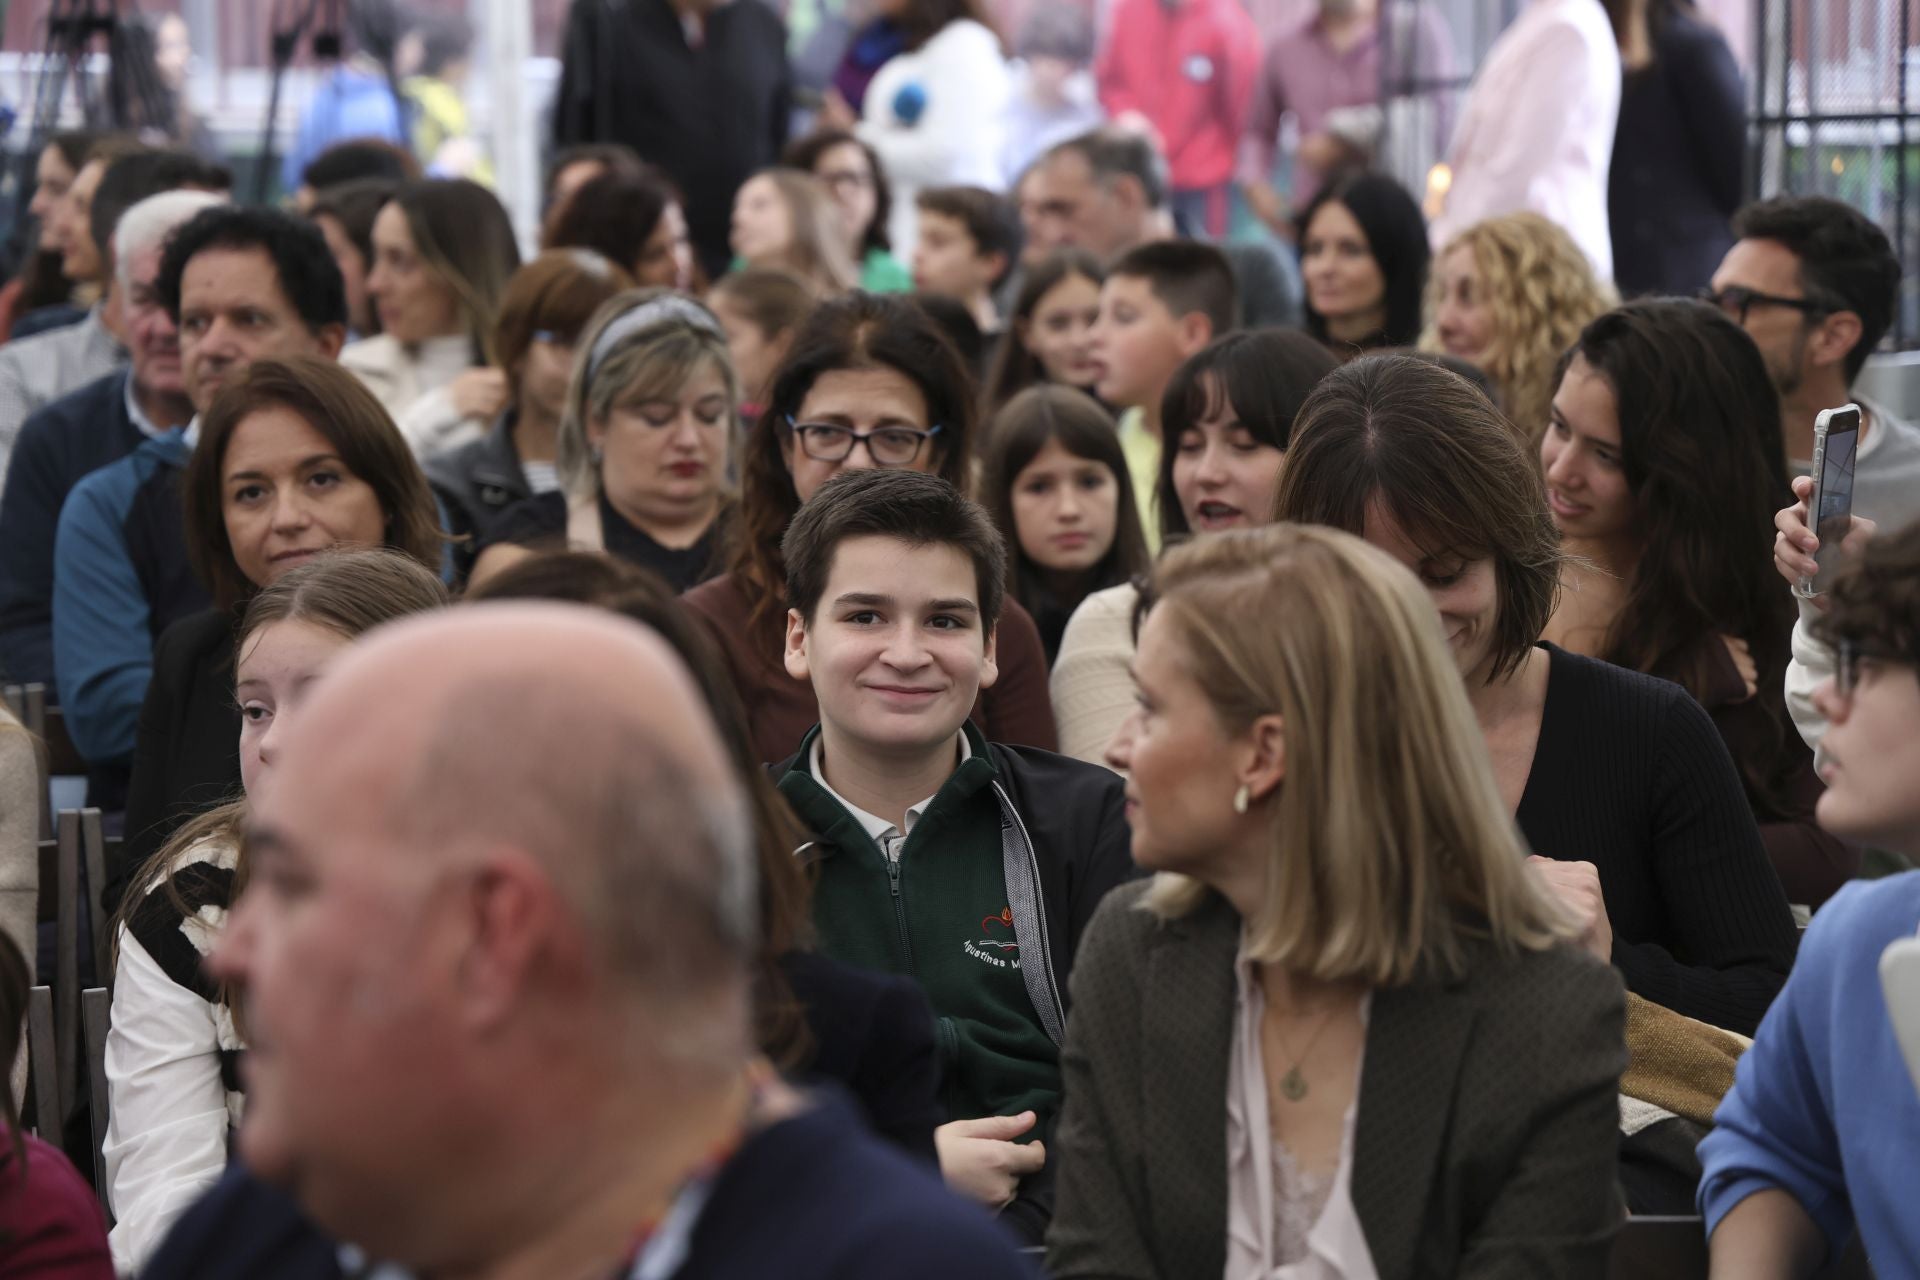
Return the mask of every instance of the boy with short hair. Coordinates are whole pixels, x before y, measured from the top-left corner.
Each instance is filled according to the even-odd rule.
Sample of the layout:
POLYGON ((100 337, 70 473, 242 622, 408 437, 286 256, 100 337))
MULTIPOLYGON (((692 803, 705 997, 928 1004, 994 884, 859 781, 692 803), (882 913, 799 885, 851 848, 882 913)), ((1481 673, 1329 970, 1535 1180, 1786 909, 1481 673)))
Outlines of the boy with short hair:
POLYGON ((947 186, 925 189, 918 194, 919 229, 912 264, 915 290, 949 296, 963 303, 984 335, 995 335, 1002 327, 993 295, 1018 260, 1023 233, 1016 208, 1010 201, 981 187, 947 186))
POLYGON ((1162 443, 1161 400, 1174 373, 1185 360, 1238 325, 1238 294, 1231 266, 1220 250, 1193 240, 1147 242, 1128 251, 1115 260, 1101 289, 1099 313, 1091 332, 1092 357, 1101 370, 1095 390, 1103 401, 1122 409, 1119 433, 1150 548, 1157 552, 1160 527, 1156 500, 1162 443))
POLYGON ((1104 769, 1039 750, 987 743, 966 718, 980 689, 995 679, 995 629, 1004 599, 1005 546, 985 511, 938 477, 900 470, 856 470, 834 477, 798 512, 783 541, 790 605, 785 663, 790 675, 812 681, 822 717, 795 757, 774 769, 781 790, 816 838, 806 849, 817 867, 813 917, 822 951, 843 962, 915 978, 938 1014, 948 1122, 935 1132, 944 1176, 954 1189, 995 1207, 1030 1242, 1039 1243, 1051 1213, 1051 1171, 1044 1145, 1061 1103, 1058 1047, 1064 1029, 1067 980, 1081 933, 1104 893, 1134 875, 1121 779, 1104 769))

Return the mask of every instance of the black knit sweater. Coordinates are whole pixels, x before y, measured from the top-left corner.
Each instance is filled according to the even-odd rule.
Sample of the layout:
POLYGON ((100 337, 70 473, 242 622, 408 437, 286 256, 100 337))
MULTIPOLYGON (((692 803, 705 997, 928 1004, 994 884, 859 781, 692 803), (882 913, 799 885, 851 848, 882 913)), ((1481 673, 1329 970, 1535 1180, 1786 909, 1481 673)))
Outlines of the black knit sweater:
POLYGON ((1791 968, 1798 938, 1784 892, 1768 859, 1731 756, 1708 714, 1679 686, 1550 647, 1549 683, 1538 746, 1516 817, 1526 841, 1539 855, 1596 865, 1613 934, 1612 958, 1630 990, 1663 1007, 1750 1036, 1791 968))

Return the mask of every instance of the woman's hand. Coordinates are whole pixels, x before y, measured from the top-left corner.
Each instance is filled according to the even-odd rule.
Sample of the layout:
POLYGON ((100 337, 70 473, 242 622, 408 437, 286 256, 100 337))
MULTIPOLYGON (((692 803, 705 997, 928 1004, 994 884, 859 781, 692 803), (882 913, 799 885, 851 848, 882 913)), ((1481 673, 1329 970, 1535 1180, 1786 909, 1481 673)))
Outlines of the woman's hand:
MULTIPOLYGON (((1814 577, 1819 567, 1813 556, 1820 543, 1809 524, 1809 504, 1815 481, 1808 475, 1792 480, 1792 489, 1798 500, 1795 504, 1778 512, 1775 518, 1777 532, 1774 547, 1774 563, 1777 571, 1791 585, 1797 586, 1801 579, 1814 577)), ((1857 554, 1876 531, 1876 523, 1866 517, 1851 517, 1849 531, 1840 544, 1843 555, 1857 554)))
POLYGON ((464 418, 490 420, 498 416, 506 406, 508 390, 504 371, 483 367, 470 369, 456 376, 448 386, 449 397, 456 411, 464 418))
POLYGON ((1529 860, 1548 888, 1573 917, 1580 930, 1577 942, 1604 962, 1611 963, 1612 934, 1596 866, 1589 862, 1567 862, 1532 854, 1529 860))
POLYGON ((1042 1142, 1019 1144, 1011 1140, 1032 1128, 1037 1118, 1032 1111, 1008 1117, 988 1117, 950 1122, 935 1129, 936 1146, 942 1174, 951 1190, 996 1210, 1014 1199, 1020 1179, 1043 1168, 1046 1154, 1042 1142))
POLYGON ((1752 697, 1758 692, 1757 667, 1746 640, 1723 633, 1720 638, 1726 647, 1744 686, 1743 701, 1752 697))

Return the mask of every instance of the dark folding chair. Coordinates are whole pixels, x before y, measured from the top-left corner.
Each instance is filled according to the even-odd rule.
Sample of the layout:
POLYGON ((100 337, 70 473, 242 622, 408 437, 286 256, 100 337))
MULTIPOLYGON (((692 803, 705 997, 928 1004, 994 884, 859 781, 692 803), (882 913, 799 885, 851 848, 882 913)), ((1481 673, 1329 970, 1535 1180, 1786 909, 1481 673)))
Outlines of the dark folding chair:
POLYGON ((110 1021, 111 999, 106 987, 92 987, 81 994, 82 1027, 87 1068, 93 1184, 107 1212, 108 1226, 113 1225, 113 1214, 107 1198, 103 1151, 109 1111, 109 1097, 104 1056, 110 1021))
POLYGON ((61 1143, 62 1119, 66 1113, 54 1028, 54 1004, 51 989, 42 985, 31 988, 29 993, 27 1027, 28 1071, 28 1098, 32 1111, 30 1127, 40 1138, 57 1146, 61 1143))

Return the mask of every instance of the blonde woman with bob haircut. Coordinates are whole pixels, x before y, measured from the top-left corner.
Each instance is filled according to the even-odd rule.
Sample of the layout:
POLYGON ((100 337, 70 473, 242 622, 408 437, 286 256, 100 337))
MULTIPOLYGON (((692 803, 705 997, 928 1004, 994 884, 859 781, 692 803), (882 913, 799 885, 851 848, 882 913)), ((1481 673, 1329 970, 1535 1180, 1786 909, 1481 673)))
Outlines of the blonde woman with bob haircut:
POLYGON ((683 295, 662 289, 633 289, 616 294, 601 306, 578 336, 571 384, 555 441, 559 491, 538 494, 506 510, 483 536, 470 581, 476 584, 538 551, 566 549, 608 553, 659 574, 677 593, 712 576, 719 568, 717 552, 733 502, 727 481, 732 450, 740 435, 739 388, 724 329, 709 308, 683 295))
POLYGON ((1332 530, 1280 524, 1219 534, 1169 550, 1158 566, 1134 664, 1140 698, 1109 754, 1125 770, 1134 859, 1154 877, 1111 893, 1088 928, 1072 981, 1073 1007, 1062 1057, 1067 1103, 1056 1138, 1060 1181, 1047 1263, 1053 1277, 1410 1280, 1484 1276, 1601 1277, 1622 1210, 1615 1182, 1625 994, 1613 971, 1571 944, 1577 928, 1530 870, 1477 738, 1477 726, 1427 594, 1409 571, 1357 538, 1332 530))
POLYGON ((1495 384, 1499 408, 1536 444, 1546 429, 1559 358, 1588 323, 1617 304, 1614 289, 1598 280, 1588 259, 1565 230, 1537 213, 1523 212, 1483 220, 1458 234, 1441 251, 1430 274, 1426 306, 1428 325, 1419 342, 1420 350, 1445 353, 1475 365, 1495 384))

